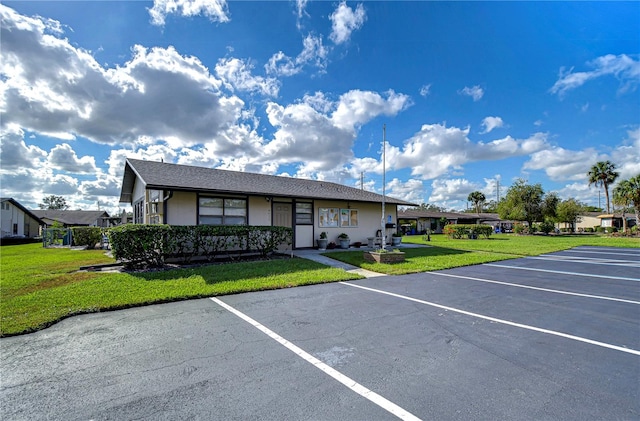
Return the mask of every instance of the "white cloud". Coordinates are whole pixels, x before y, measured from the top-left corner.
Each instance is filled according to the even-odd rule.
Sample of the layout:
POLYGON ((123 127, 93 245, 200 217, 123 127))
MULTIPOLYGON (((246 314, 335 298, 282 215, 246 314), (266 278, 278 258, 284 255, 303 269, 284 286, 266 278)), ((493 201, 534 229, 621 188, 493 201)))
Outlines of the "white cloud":
POLYGON ((331 102, 321 93, 306 97, 298 103, 285 106, 272 102, 267 105, 267 113, 270 123, 277 129, 272 141, 268 142, 263 149, 263 162, 305 162, 305 172, 314 171, 320 172, 339 169, 353 158, 352 146, 359 127, 380 115, 394 115, 403 110, 408 104, 409 99, 406 95, 389 92, 384 96, 374 92, 353 90, 341 95, 337 101, 331 102))
POLYGON ((466 207, 466 200, 470 192, 481 189, 481 186, 466 179, 436 179, 431 184, 432 191, 427 203, 436 204, 443 207, 452 209, 458 209, 460 210, 466 207))
POLYGON ((592 148, 577 151, 556 147, 549 148, 533 153, 528 161, 524 163, 523 170, 543 170, 550 179, 555 181, 572 180, 582 180, 587 184, 587 173, 596 162, 609 160, 616 164, 621 179, 629 178, 640 173, 640 127, 627 132, 628 138, 621 141, 621 143, 613 147, 610 154, 602 154, 592 148))
POLYGON ((422 203, 424 200, 424 188, 422 180, 410 179, 405 182, 396 178, 394 178, 386 184, 386 194, 393 197, 400 198, 407 201, 418 204, 422 203))
POLYGON ((557 94, 561 97, 568 91, 579 87, 591 80, 605 76, 614 76, 619 80, 620 84, 618 91, 619 94, 636 91, 640 77, 640 61, 633 58, 625 54, 617 55, 611 54, 599 57, 592 61, 586 64, 594 70, 579 72, 574 72, 573 67, 568 70, 561 68, 559 74, 559 78, 550 89, 550 93, 557 94))
POLYGON ((640 127, 635 128, 627 131, 628 137, 618 146, 611 152, 611 161, 617 165, 617 171, 620 173, 619 180, 627 179, 635 176, 640 175, 640 127))
POLYGON ((346 42, 350 39, 352 32, 362 27, 366 19, 366 14, 362 4, 358 4, 355 11, 346 5, 346 1, 342 1, 330 17, 332 24, 332 32, 329 38, 336 44, 341 44, 346 42))
POLYGON ((268 96, 277 97, 280 86, 280 82, 276 79, 272 78, 266 78, 259 76, 253 76, 251 73, 253 66, 242 60, 235 58, 225 58, 218 61, 215 68, 216 75, 234 88, 242 91, 257 92, 268 96))
MULTIPOLYGON (((3 114, 2 125, 15 124, 27 130, 67 140, 80 136, 99 143, 116 144, 130 144, 144 137, 169 141, 173 144, 190 145, 210 142, 241 119, 244 102, 235 96, 222 94, 223 84, 209 73, 208 69, 197 58, 180 55, 173 47, 147 49, 136 45, 132 50, 132 58, 121 66, 105 69, 87 52, 71 45, 68 41, 50 34, 49 27, 58 28, 47 21, 22 16, 0 4, 2 48, 0 52, 0 110, 3 114)), ((247 77, 234 80, 245 88, 262 89, 272 93, 274 88, 269 86, 270 80, 257 80, 247 77)), ((247 76, 240 71, 233 76, 247 76)))
POLYGON ((298 19, 302 18, 306 13, 306 7, 309 1, 310 0, 296 0, 296 7, 297 15, 298 19))
POLYGON ((427 84, 422 86, 419 91, 419 94, 424 97, 428 96, 431 92, 430 93, 431 88, 431 84, 427 84))
POLYGON ((97 172, 94 156, 86 156, 79 158, 69 144, 63 143, 65 144, 57 145, 49 152, 48 161, 52 168, 76 174, 88 174, 97 172))
POLYGON ((226 0, 154 0, 154 4, 152 8, 148 9, 151 19, 151 23, 158 26, 164 26, 166 16, 170 14, 176 14, 180 16, 189 17, 203 15, 207 17, 214 22, 228 22, 229 20, 226 0))
POLYGON ((402 94, 398 94, 391 90, 386 93, 386 98, 375 92, 356 90, 352 90, 342 95, 335 111, 332 116, 332 119, 338 127, 352 129, 369 121, 379 115, 393 116, 412 105, 410 99, 407 95, 402 94))
POLYGON ((310 34, 303 39, 303 49, 298 56, 294 59, 288 56, 284 52, 280 51, 272 55, 265 66, 265 71, 269 74, 286 77, 295 75, 303 71, 306 66, 313 65, 322 73, 326 70, 329 51, 323 44, 322 37, 317 37, 310 34))
MULTIPOLYGON (((46 158, 47 153, 36 146, 29 146, 25 143, 23 130, 13 123, 4 127, 0 128, 0 138, 3 140, 0 143, 0 172, 11 171, 28 168, 36 168, 42 165, 43 158, 46 158)), ((2 184, 3 190, 8 185, 2 184)))
POLYGON ((482 98, 484 94, 484 90, 478 85, 476 85, 472 87, 465 87, 459 91, 458 92, 459 94, 468 96, 472 97, 474 102, 478 101, 482 98))
POLYGON ((581 151, 575 151, 569 150, 559 147, 553 147, 533 153, 530 158, 523 166, 523 170, 544 170, 547 175, 554 181, 570 180, 586 180, 586 175, 590 168, 599 158, 597 151, 591 148, 581 151))
POLYGON ((469 128, 463 129, 455 127, 447 127, 442 124, 422 125, 422 129, 405 142, 402 148, 391 146, 387 148, 387 161, 394 169, 411 168, 412 174, 426 180, 438 177, 451 171, 461 170, 464 164, 483 160, 496 160, 533 153, 548 146, 545 133, 536 133, 526 139, 515 139, 509 136, 486 143, 480 142, 474 143, 468 138, 469 128))
POLYGON ((502 118, 496 116, 494 117, 489 116, 484 118, 481 124, 484 128, 484 129, 481 133, 485 134, 491 132, 493 129, 503 127, 504 124, 502 118))

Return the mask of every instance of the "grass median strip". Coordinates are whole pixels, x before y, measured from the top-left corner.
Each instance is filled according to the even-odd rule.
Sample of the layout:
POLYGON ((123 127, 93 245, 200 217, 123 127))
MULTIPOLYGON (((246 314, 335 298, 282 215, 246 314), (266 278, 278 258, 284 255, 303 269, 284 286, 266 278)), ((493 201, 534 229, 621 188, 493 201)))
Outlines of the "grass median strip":
POLYGON ((324 254, 334 259, 375 272, 391 275, 397 275, 430 271, 447 269, 455 267, 472 265, 509 259, 519 257, 515 255, 477 251, 469 251, 457 250, 440 247, 426 247, 422 248, 401 248, 405 255, 405 262, 389 264, 379 263, 369 263, 364 260, 363 251, 351 251, 329 252, 324 254))
POLYGON ((5 336, 30 332, 41 329, 71 315, 117 309, 149 304, 245 292, 357 279, 361 276, 299 258, 213 265, 153 272, 127 273, 76 272, 80 266, 114 262, 100 251, 92 251, 61 249, 44 249, 39 244, 21 246, 6 246, 1 248, 0 285, 0 335, 5 336))

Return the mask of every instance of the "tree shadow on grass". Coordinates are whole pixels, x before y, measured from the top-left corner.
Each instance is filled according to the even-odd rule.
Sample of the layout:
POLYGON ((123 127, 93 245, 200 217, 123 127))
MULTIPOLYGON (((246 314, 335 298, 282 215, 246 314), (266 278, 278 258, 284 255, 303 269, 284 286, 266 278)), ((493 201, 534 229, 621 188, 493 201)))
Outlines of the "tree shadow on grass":
POLYGON ((308 271, 327 269, 324 265, 304 259, 296 258, 280 258, 278 259, 264 260, 248 262, 226 263, 221 264, 217 263, 196 265, 192 265, 188 267, 171 267, 145 271, 128 273, 131 275, 144 280, 153 282, 172 281, 194 277, 201 277, 206 284, 216 284, 226 282, 236 282, 250 280, 266 279, 281 276, 293 276, 298 274, 302 278, 308 271))

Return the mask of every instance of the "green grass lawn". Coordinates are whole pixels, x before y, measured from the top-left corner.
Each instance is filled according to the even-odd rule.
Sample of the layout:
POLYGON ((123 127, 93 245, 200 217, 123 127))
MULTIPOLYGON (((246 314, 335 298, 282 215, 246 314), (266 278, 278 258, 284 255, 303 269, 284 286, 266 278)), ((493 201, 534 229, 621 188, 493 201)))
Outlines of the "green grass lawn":
MULTIPOLYGON (((186 299, 355 279, 360 277, 340 269, 330 268, 305 259, 289 259, 204 266, 194 268, 142 273, 120 273, 78 272, 79 267, 114 262, 100 250, 73 250, 62 248, 45 249, 39 244, 0 247, 0 337, 39 330, 71 315, 186 299)), ((362 251, 327 252, 328 256, 372 271, 389 274, 402 274, 444 269, 552 252, 582 245, 624 247, 640 247, 640 239, 589 235, 579 236, 523 236, 500 234, 485 240, 452 240, 442 235, 433 235, 430 242, 425 242, 422 236, 403 236, 403 242, 427 244, 433 247, 417 248, 405 248, 407 262, 387 265, 366 263, 362 257, 362 251)))
POLYGON ((494 234, 488 239, 471 240, 467 239, 453 240, 444 235, 432 235, 430 243, 425 241, 421 235, 403 237, 402 241, 406 243, 423 244, 460 250, 489 252, 513 254, 520 256, 530 256, 559 251, 579 246, 623 247, 640 248, 640 237, 616 237, 600 235, 563 235, 555 236, 533 235, 529 236, 510 234, 494 234))
POLYGON ((526 256, 538 255, 563 250, 582 245, 624 247, 640 247, 640 238, 627 238, 590 235, 572 236, 567 235, 557 236, 523 236, 504 234, 492 235, 489 239, 466 240, 453 240, 444 235, 432 235, 430 242, 424 241, 423 236, 404 236, 402 242, 407 243, 431 245, 427 248, 401 248, 406 254, 406 261, 402 263, 390 264, 369 263, 364 260, 362 251, 346 251, 328 252, 324 255, 371 271, 395 275, 445 269, 450 268, 484 263, 526 256))
POLYGON ((4 336, 30 332, 41 329, 71 315, 186 299, 296 286, 360 278, 360 276, 303 259, 288 259, 203 266, 194 268, 142 273, 120 273, 76 272, 82 266, 114 262, 98 250, 43 249, 39 244, 0 247, 0 336, 4 336))

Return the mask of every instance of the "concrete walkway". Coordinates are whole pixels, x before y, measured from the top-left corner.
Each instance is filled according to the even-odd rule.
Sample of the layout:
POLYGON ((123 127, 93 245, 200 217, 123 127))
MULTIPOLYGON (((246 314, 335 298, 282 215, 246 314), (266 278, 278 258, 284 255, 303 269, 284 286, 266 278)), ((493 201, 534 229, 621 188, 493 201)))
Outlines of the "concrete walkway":
MULTIPOLYGON (((296 257, 304 258, 310 260, 332 267, 344 269, 345 271, 358 274, 367 278, 386 276, 386 274, 371 271, 348 264, 323 255, 320 253, 326 253, 326 250, 308 249, 302 250, 294 250, 293 253, 296 257)), ((404 244, 398 248, 429 247, 427 246, 412 244, 404 244)), ((350 249, 350 251, 359 251, 357 250, 367 251, 372 249, 365 247, 360 249, 350 249)))
POLYGON ((345 271, 358 274, 367 278, 386 276, 385 274, 374 272, 351 265, 322 255, 326 250, 323 251, 312 249, 306 250, 294 250, 293 254, 297 257, 303 258, 317 262, 327 266, 344 269, 345 271))

